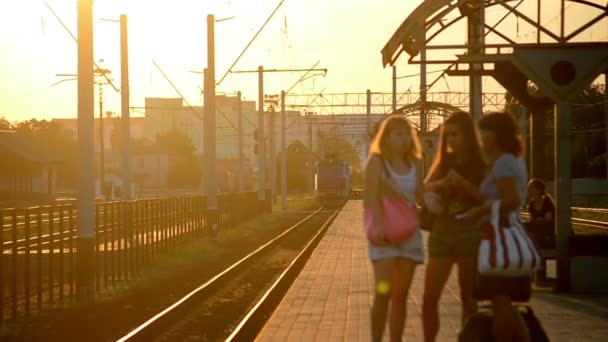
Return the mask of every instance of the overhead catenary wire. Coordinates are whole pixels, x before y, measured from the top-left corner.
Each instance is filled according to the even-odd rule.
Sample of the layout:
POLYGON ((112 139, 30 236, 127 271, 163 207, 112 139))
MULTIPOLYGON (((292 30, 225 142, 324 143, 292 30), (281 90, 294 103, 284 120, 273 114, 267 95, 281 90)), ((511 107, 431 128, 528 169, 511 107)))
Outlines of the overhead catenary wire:
MULTIPOLYGON (((46 1, 44 1, 44 3, 47 8, 53 15, 76 43, 78 43, 78 39, 76 37, 67 26, 46 1)), ((104 73, 101 74, 112 87, 116 92, 120 92, 120 91, 114 84, 110 78, 104 73)), ((100 70, 101 69, 98 64, 94 61, 93 62, 93 63, 96 69, 100 70)))
POLYGON ((184 101, 188 107, 192 112, 198 119, 203 120, 203 119, 194 109, 189 103, 176 86, 155 61, 152 61, 153 64, 167 81, 178 94, 184 101))
MULTIPOLYGON (((312 99, 310 103, 305 107, 300 110, 303 112, 312 105, 317 98, 322 96, 322 95, 325 90, 325 88, 319 92, 316 97, 312 99)), ((300 116, 297 117, 297 118, 292 121, 286 129, 290 129, 295 123, 299 118, 300 116)))
POLYGON ((286 0, 281 0, 274 10, 264 23, 248 43, 243 50, 229 68, 223 76, 217 83, 217 87, 221 84, 236 65, 245 53, 262 31, 265 27, 270 21, 286 0))
POLYGON ((317 66, 320 62, 320 60, 319 60, 294 83, 285 93, 287 94, 291 92, 295 86, 304 80, 317 66))

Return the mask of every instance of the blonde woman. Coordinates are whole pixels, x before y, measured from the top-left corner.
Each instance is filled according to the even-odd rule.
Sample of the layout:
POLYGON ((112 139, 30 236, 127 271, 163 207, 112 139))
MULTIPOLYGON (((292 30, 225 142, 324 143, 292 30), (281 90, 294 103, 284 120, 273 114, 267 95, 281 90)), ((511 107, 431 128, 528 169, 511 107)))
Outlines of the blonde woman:
POLYGON ((372 341, 381 341, 390 307, 389 329, 391 341, 401 341, 406 315, 406 302, 416 265, 424 261, 424 248, 419 228, 411 238, 394 244, 389 243, 385 240, 381 208, 381 187, 388 187, 413 202, 419 199, 422 181, 420 164, 421 152, 420 145, 417 135, 410 122, 404 116, 391 116, 382 123, 371 145, 369 157, 366 168, 366 179, 367 191, 365 204, 372 214, 379 227, 376 238, 379 244, 369 244, 369 256, 373 264, 375 279, 375 295, 371 315, 372 341))

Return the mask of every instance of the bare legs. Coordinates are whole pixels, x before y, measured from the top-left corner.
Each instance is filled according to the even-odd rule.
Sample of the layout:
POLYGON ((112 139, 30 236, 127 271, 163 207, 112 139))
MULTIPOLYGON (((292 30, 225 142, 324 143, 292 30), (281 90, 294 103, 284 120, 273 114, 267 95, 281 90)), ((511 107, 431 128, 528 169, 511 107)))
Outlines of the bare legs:
MULTIPOLYGON (((453 261, 451 258, 430 258, 426 268, 423 303, 423 329, 426 342, 435 341, 439 328, 439 318, 438 307, 440 297, 446 282, 450 274, 453 261)), ((462 323, 464 323, 469 316, 475 312, 476 308, 476 302, 473 297, 473 292, 475 268, 475 262, 474 258, 467 257, 455 258, 458 266, 458 277, 462 307, 462 323)))
POLYGON ((473 296, 476 268, 476 259, 471 257, 458 257, 456 260, 458 267, 458 278, 460 290, 460 296, 462 303, 462 311, 461 326, 464 326, 468 318, 476 312, 477 308, 477 302, 473 296))
POLYGON ((372 311, 372 341, 381 341, 384 331, 388 314, 389 302, 391 310, 389 323, 390 337, 391 341, 401 341, 406 315, 406 303, 416 264, 412 261, 408 259, 398 258, 393 259, 379 260, 374 262, 374 271, 376 280, 375 285, 375 296, 372 311))
POLYGON ((425 342, 434 341, 439 329, 439 322, 438 305, 441 293, 450 273, 452 264, 452 260, 448 258, 429 258, 426 269, 425 277, 423 303, 422 313, 423 317, 423 329, 425 342))

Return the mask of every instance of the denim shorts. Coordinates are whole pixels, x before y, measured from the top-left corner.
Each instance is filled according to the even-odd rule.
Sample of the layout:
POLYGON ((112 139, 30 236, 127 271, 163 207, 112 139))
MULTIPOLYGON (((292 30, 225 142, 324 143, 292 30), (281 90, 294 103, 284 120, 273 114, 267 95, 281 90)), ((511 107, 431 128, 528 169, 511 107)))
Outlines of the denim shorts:
POLYGON ((415 234, 410 238, 394 245, 378 246, 372 244, 368 244, 369 259, 373 261, 394 258, 402 258, 411 260, 417 263, 424 263, 425 257, 424 247, 422 239, 422 235, 420 229, 417 229, 415 234))

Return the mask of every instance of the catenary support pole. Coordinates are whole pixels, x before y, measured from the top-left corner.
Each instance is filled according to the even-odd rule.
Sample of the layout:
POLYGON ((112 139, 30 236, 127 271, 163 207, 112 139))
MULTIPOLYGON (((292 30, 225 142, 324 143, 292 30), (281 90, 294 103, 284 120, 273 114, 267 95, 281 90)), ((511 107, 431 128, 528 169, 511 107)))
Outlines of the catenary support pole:
POLYGON ((563 101, 556 104, 555 108, 556 112, 554 116, 555 134, 555 172, 554 176, 555 182, 555 197, 556 205, 555 230, 557 234, 557 239, 556 243, 557 251, 557 280, 556 289, 561 292, 566 292, 570 290, 570 270, 569 243, 572 232, 570 199, 571 193, 571 118, 571 105, 563 101))
POLYGON ((259 139, 258 158, 258 195, 259 207, 260 209, 265 207, 265 167, 266 169, 265 160, 265 145, 264 122, 264 70, 263 66, 259 66, 258 69, 258 135, 259 139))
POLYGON ((281 93, 281 205, 283 210, 287 209, 287 151, 286 136, 287 132, 286 123, 287 116, 285 106, 285 98, 286 94, 284 90, 281 93))
POLYGON ((239 170, 239 176, 238 181, 239 185, 238 187, 240 192, 243 192, 245 190, 244 181, 244 158, 243 125, 242 100, 242 95, 239 90, 237 94, 238 100, 237 106, 238 118, 238 138, 239 170))
POLYGON ((204 113, 204 147, 206 162, 205 182, 206 186, 207 206, 207 223, 211 230, 212 237, 218 232, 218 221, 217 217, 218 207, 217 195, 216 168, 216 125, 215 60, 214 29, 215 20, 213 15, 207 15, 207 60, 208 66, 205 70, 204 75, 204 92, 205 96, 204 113))
POLYGON ((94 274, 95 213, 95 203, 94 199, 95 193, 94 140, 94 76, 93 53, 93 0, 78 0, 78 138, 79 160, 79 190, 77 208, 78 212, 77 221, 78 229, 77 246, 76 289, 77 298, 80 303, 90 303, 94 301, 94 274))
POLYGON ((120 15, 120 25, 121 65, 121 128, 122 132, 121 136, 122 162, 122 189, 121 198, 124 200, 131 200, 132 196, 131 155, 130 120, 130 101, 129 78, 128 40, 127 19, 127 15, 120 15))

